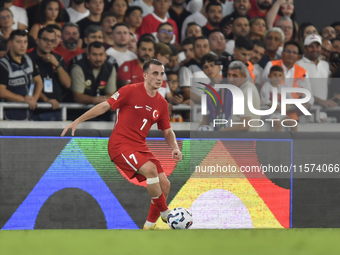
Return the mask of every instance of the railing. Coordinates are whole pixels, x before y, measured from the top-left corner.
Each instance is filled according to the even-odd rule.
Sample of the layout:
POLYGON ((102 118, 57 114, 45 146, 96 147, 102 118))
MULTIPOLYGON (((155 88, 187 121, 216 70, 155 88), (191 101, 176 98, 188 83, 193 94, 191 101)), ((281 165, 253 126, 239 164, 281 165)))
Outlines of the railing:
MULTIPOLYGON (((70 109, 82 109, 84 110, 92 108, 94 105, 92 104, 88 105, 76 103, 60 103, 58 109, 62 110, 61 111, 61 115, 62 121, 66 121, 67 119, 67 110, 70 109)), ((20 102, 0 102, 0 120, 4 120, 4 109, 8 108, 13 109, 29 109, 29 107, 28 103, 20 102)), ((179 105, 172 106, 174 110, 181 110, 190 111, 191 107, 185 104, 181 104, 179 105)), ((198 121, 198 117, 199 113, 198 112, 200 109, 200 105, 195 105, 193 108, 193 119, 194 121, 198 121)), ((37 106, 38 109, 52 109, 52 104, 48 103, 38 103, 37 106)))

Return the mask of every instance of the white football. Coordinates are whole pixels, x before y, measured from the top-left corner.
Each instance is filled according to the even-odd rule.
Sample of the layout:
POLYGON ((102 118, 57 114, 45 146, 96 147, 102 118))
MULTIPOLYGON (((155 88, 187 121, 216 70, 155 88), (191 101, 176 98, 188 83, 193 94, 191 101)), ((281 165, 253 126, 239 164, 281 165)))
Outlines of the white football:
POLYGON ((175 229, 188 229, 193 223, 193 218, 191 212, 185 208, 179 207, 178 207, 170 211, 170 212, 167 217, 167 222, 170 228, 175 229))

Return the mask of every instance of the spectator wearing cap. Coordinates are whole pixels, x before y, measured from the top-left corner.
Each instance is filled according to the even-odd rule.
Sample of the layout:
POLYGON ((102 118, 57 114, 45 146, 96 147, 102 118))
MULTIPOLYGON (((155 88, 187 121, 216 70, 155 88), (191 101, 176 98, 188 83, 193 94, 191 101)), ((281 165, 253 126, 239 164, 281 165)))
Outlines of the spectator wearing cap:
POLYGON ((168 22, 166 22, 161 24, 160 24, 157 30, 157 33, 153 33, 156 38, 156 42, 161 42, 168 45, 173 44, 175 43, 174 36, 174 30, 172 24, 168 22))
POLYGON ((85 51, 77 46, 80 38, 79 27, 77 24, 69 22, 70 23, 65 23, 62 29, 62 44, 55 48, 55 51, 63 57, 68 68, 72 58, 84 52, 85 51))
POLYGON ((332 40, 332 39, 336 37, 335 29, 331 26, 328 26, 324 27, 321 31, 321 35, 322 39, 332 40))
POLYGON ((232 30, 234 38, 226 43, 226 52, 230 54, 233 54, 234 49, 235 45, 235 41, 238 36, 248 36, 250 31, 249 20, 244 17, 237 17, 233 22, 232 30))
POLYGON ((13 0, 7 0, 5 1, 4 2, 4 6, 5 8, 9 8, 13 15, 12 16, 14 21, 12 25, 12 29, 21 29, 26 30, 28 27, 28 19, 26 10, 24 8, 18 7, 13 4, 13 0))
POLYGON ((211 30, 209 37, 208 37, 210 45, 211 51, 215 53, 217 56, 221 56, 222 53, 225 52, 226 46, 226 40, 224 35, 221 31, 217 30, 213 30, 212 32, 211 30))
POLYGON ((132 52, 127 49, 130 38, 129 28, 128 27, 126 23, 118 23, 112 28, 113 32, 114 46, 107 49, 106 53, 116 59, 118 64, 118 67, 121 66, 124 62, 132 60, 137 58, 136 54, 132 52))
POLYGON ((144 37, 139 40, 137 44, 137 59, 132 59, 134 60, 127 61, 120 66, 118 70, 118 88, 119 88, 127 84, 132 84, 142 82, 144 81, 143 74, 143 68, 144 62, 154 57, 155 53, 155 41, 147 37, 144 37))
POLYGON ((68 13, 70 17, 70 22, 76 23, 77 22, 82 19, 87 17, 90 13, 88 9, 85 7, 85 3, 84 0, 71 0, 71 5, 66 10, 68 13))
POLYGON ((178 44, 178 31, 177 26, 174 20, 171 19, 166 16, 170 6, 170 0, 154 0, 153 3, 154 8, 154 12, 149 14, 143 18, 143 20, 142 25, 138 28, 136 32, 140 36, 145 33, 152 33, 157 32, 158 26, 162 23, 169 22, 173 27, 174 32, 175 40, 178 44))
POLYGON ((265 52, 265 46, 263 41, 258 39, 254 39, 256 40, 252 40, 254 47, 249 61, 251 62, 254 67, 254 74, 256 78, 255 81, 255 85, 259 88, 261 87, 262 83, 262 76, 264 69, 258 64, 259 62, 262 58, 265 52))
POLYGON ((89 9, 90 14, 87 17, 80 20, 77 23, 79 27, 80 35, 80 37, 83 41, 84 37, 84 32, 87 27, 91 25, 95 25, 100 26, 101 24, 101 16, 103 12, 104 8, 104 1, 102 0, 85 0, 85 5, 87 9, 89 9))
POLYGON ((184 6, 185 0, 172 0, 172 3, 168 11, 170 18, 174 20, 175 21, 177 25, 179 38, 179 42, 181 42, 182 28, 183 23, 186 18, 190 15, 191 15, 191 12, 190 12, 184 8, 184 6))
POLYGON ((101 25, 99 25, 103 28, 104 32, 104 42, 106 49, 107 49, 113 46, 114 45, 113 34, 112 29, 117 22, 117 20, 113 12, 104 12, 101 17, 101 25))
POLYGON ((266 50, 264 55, 260 61, 259 64, 262 68, 264 68, 268 62, 272 60, 281 59, 281 56, 277 54, 277 52, 285 38, 283 31, 279 28, 275 27, 272 28, 267 30, 264 39, 265 48, 266 50))
POLYGON ((130 6, 137 6, 141 8, 142 10, 142 16, 144 17, 148 15, 149 14, 154 12, 153 0, 136 0, 131 3, 130 6))
POLYGON ((332 107, 337 106, 335 102, 331 100, 327 100, 328 96, 328 79, 330 76, 330 69, 329 65, 326 61, 320 60, 322 40, 320 35, 311 34, 306 37, 304 42, 305 46, 305 52, 303 58, 296 62, 296 64, 304 68, 307 72, 310 78, 312 93, 314 95, 315 103, 322 106, 327 107, 332 107))
POLYGON ((180 68, 179 75, 180 85, 181 89, 185 92, 184 96, 184 100, 189 99, 193 100, 196 103, 200 103, 200 96, 197 94, 190 91, 191 84, 196 79, 204 78, 209 79, 202 70, 202 67, 200 63, 202 57, 210 52, 210 45, 208 40, 205 36, 195 38, 193 43, 194 57, 187 62, 180 68))
MULTIPOLYGON (((308 72, 302 67, 296 64, 297 60, 299 59, 299 55, 302 55, 302 51, 299 44, 293 41, 290 41, 285 43, 282 54, 282 60, 276 60, 268 62, 264 70, 262 78, 263 83, 267 82, 269 73, 272 66, 277 65, 282 67, 284 71, 285 78, 284 87, 300 87, 304 88, 308 90, 312 93, 308 72)), ((306 105, 307 108, 309 108, 313 105, 314 101, 313 95, 310 100, 306 105)), ((298 93, 292 93, 293 98, 300 98, 302 95, 298 93)), ((295 119, 298 119, 296 115, 291 117, 295 119)))
POLYGON ((136 30, 141 26, 143 18, 142 16, 143 12, 141 8, 142 7, 136 6, 130 6, 125 13, 125 17, 124 19, 127 24, 128 24, 130 32, 133 33, 134 36, 137 41, 138 38, 136 34, 136 30))
POLYGON ((214 30, 219 30, 220 28, 220 26, 219 26, 222 19, 222 5, 218 2, 214 1, 210 1, 206 8, 207 19, 207 23, 202 29, 202 34, 206 37, 208 37, 211 31, 214 30))

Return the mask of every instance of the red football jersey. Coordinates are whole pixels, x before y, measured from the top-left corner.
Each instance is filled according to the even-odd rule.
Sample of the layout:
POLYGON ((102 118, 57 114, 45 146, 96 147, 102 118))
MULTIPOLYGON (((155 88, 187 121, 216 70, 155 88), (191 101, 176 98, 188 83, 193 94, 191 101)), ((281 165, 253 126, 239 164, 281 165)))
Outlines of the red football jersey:
POLYGON ((160 24, 167 22, 171 24, 173 27, 173 31, 175 36, 176 34, 176 42, 179 43, 178 36, 178 30, 176 22, 170 18, 167 17, 163 20, 162 20, 153 13, 151 13, 149 14, 143 18, 142 25, 138 28, 136 32, 138 36, 139 37, 144 34, 147 33, 151 33, 157 32, 157 30, 160 24))
POLYGON ((166 100, 157 92, 156 96, 150 97, 145 90, 144 83, 139 83, 135 84, 127 85, 120 89, 107 101, 113 110, 117 110, 117 114, 115 126, 109 140, 108 148, 111 159, 112 160, 123 152, 132 148, 137 151, 148 152, 145 139, 148 134, 151 127, 154 123, 157 123, 158 129, 165 130, 171 127, 169 119, 168 104, 166 100))

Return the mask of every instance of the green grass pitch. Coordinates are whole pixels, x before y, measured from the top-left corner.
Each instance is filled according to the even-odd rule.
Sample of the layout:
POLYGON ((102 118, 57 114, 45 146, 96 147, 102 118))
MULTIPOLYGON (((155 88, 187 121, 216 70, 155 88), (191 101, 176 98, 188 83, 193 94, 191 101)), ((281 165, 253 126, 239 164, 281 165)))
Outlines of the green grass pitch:
POLYGON ((214 255, 221 254, 269 254, 273 255, 294 254, 340 254, 340 247, 339 243, 340 229, 286 229, 282 230, 264 229, 254 230, 157 230, 153 231, 133 230, 45 230, 23 231, 0 231, 0 254, 31 255, 73 255, 77 254, 86 255, 93 255, 130 254, 134 255, 145 254, 170 254, 174 255, 181 254, 210 254, 214 255))

